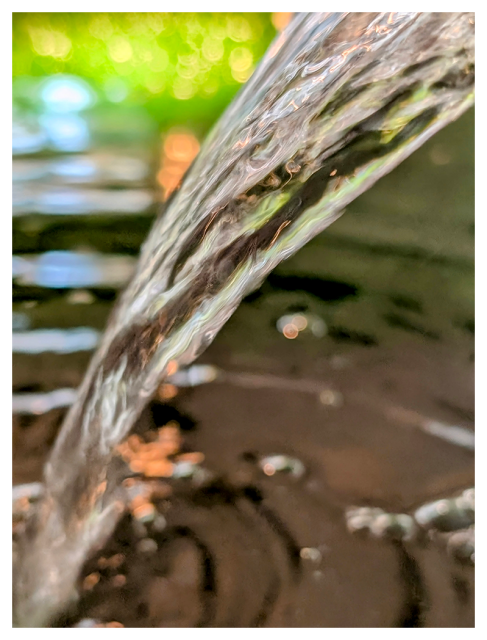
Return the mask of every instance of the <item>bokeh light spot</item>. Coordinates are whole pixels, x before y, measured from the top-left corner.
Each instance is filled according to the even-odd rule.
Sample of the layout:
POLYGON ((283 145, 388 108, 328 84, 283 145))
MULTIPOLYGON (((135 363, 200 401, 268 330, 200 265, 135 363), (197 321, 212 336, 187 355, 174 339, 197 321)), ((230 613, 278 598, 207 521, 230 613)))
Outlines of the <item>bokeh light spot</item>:
POLYGON ((227 20, 227 32, 229 37, 233 40, 237 42, 249 41, 252 37, 252 30, 249 23, 245 17, 239 16, 230 16, 227 20))
POLYGON ((179 183, 185 172, 199 151, 200 146, 198 141, 194 134, 186 130, 176 130, 169 133, 164 141, 163 150, 162 165, 157 177, 159 184, 163 187, 165 196, 169 195, 176 187, 179 183))
POLYGON ((64 34, 57 31, 41 28, 30 28, 30 35, 33 48, 35 52, 42 56, 50 56, 54 58, 64 58, 71 52, 71 40, 64 34))
POLYGON ((122 36, 115 36, 108 42, 108 48, 109 54, 111 58, 114 62, 121 63, 126 62, 131 59, 133 54, 133 50, 131 45, 128 39, 122 36))
POLYGON ((252 52, 248 48, 244 47, 237 47, 231 51, 229 59, 230 65, 233 71, 244 71, 250 68, 252 64, 253 60, 252 52))
POLYGON ((292 17, 293 13, 289 12, 274 12, 271 17, 272 23, 276 29, 276 30, 281 31, 287 26, 292 17))
POLYGON ((224 52, 224 48, 223 44, 220 40, 213 37, 206 37, 203 42, 202 47, 202 51, 203 55, 207 60, 211 62, 215 62, 222 59, 224 52))
POLYGON ((104 14, 94 15, 89 24, 89 32, 96 38, 102 40, 106 40, 110 38, 114 33, 114 29, 112 24, 108 15, 104 14))
POLYGON ((175 97, 180 100, 187 100, 191 98, 195 95, 197 88, 194 83, 189 80, 182 78, 178 76, 175 80, 173 86, 173 92, 175 97))
POLYGON ((157 47, 152 52, 152 59, 148 63, 148 68, 155 72, 160 72, 164 71, 168 68, 169 62, 169 58, 168 54, 164 49, 157 47))
POLYGON ((199 150, 199 143, 193 134, 189 133, 172 133, 167 138, 164 144, 164 152, 168 159, 179 162, 191 162, 192 160, 197 154, 199 150))
POLYGON ((295 339, 298 335, 299 332, 297 327, 293 324, 289 323, 291 324, 286 324, 283 329, 282 332, 285 337, 289 339, 295 339))
POLYGON ((82 111, 92 105, 95 101, 95 95, 91 87, 80 78, 65 75, 57 75, 46 80, 41 86, 41 98, 46 108, 52 112, 62 113, 82 111))

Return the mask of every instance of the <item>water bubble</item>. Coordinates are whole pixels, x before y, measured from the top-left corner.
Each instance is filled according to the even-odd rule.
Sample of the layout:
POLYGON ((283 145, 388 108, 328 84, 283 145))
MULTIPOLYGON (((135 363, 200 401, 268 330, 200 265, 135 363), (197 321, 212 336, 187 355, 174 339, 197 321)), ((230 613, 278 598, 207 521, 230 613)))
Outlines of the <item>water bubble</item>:
POLYGON ((412 517, 406 514, 398 514, 396 517, 397 523, 400 528, 402 532, 402 540, 408 541, 412 539, 416 536, 417 532, 417 526, 412 517))
POLYGON ((300 313, 298 314, 287 314, 282 316, 277 320, 276 327, 286 338, 293 339, 297 337, 299 333, 304 332, 310 333, 316 337, 320 338, 326 335, 327 331, 326 323, 318 315, 300 313))
POLYGON ((370 526, 374 519, 386 514, 381 508, 359 507, 352 507, 347 510, 345 514, 347 529, 352 533, 357 533, 365 531, 370 531, 370 526))
POLYGON ((442 500, 436 503, 436 510, 438 514, 443 515, 447 514, 449 512, 450 508, 449 504, 446 500, 442 500))
POLYGON ((303 547, 300 551, 300 557, 304 560, 308 560, 314 563, 318 563, 321 562, 322 556, 321 552, 317 548, 313 548, 303 547))
POLYGON ((373 519, 370 523, 369 528, 372 535, 376 537, 382 537, 392 523, 392 519, 390 514, 384 513, 373 519))
POLYGON ((268 476, 272 476, 277 472, 282 472, 287 473, 297 478, 299 478, 303 476, 305 472, 305 466, 300 460, 284 455, 277 455, 277 454, 262 458, 259 462, 259 465, 263 472, 268 476))
POLYGON ((447 544, 447 551, 451 557, 460 562, 470 562, 473 564, 475 560, 475 528, 472 526, 467 529, 455 532, 455 533, 449 536, 447 544))
POLYGON ((370 527, 370 531, 373 536, 380 538, 385 538, 399 540, 409 540, 413 538, 416 532, 416 526, 412 517, 406 514, 384 514, 373 520, 370 527))
POLYGON ((406 514, 388 513, 379 508, 374 508, 364 507, 360 508, 352 507, 346 511, 346 517, 347 529, 352 533, 366 532, 379 539, 402 540, 407 541, 413 539, 417 533, 417 526, 412 517, 406 514))
POLYGON ((475 509, 475 489, 473 488, 469 488, 462 493, 462 496, 465 502, 468 506, 469 508, 474 509, 475 509))
POLYGON ((446 500, 441 500, 423 505, 414 513, 414 518, 419 525, 426 529, 436 528, 439 531, 453 531, 465 528, 473 524, 475 517, 475 510, 469 506, 463 497, 464 504, 457 504, 458 499, 446 500))

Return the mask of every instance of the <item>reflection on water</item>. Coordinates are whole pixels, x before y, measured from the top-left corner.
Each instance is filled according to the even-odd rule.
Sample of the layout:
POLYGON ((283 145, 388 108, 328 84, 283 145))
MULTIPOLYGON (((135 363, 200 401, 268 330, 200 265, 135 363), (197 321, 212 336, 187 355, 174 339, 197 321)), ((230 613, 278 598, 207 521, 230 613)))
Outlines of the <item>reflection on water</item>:
POLYGON ((91 189, 79 190, 73 188, 53 187, 27 188, 23 186, 22 188, 14 189, 14 215, 23 215, 35 213, 46 215, 90 215, 102 213, 127 214, 142 213, 148 212, 154 201, 153 196, 149 191, 141 190, 108 191, 91 189))
POLYGON ((43 329, 28 331, 27 332, 19 331, 14 332, 12 338, 12 349, 14 353, 21 353, 38 354, 46 352, 63 353, 70 353, 87 350, 92 350, 97 346, 99 339, 99 332, 89 328, 77 327, 77 328, 61 330, 59 329, 43 329))
POLYGON ((80 253, 65 251, 51 251, 38 256, 13 256, 13 276, 17 285, 35 285, 43 287, 62 289, 95 286, 113 288, 121 288, 130 277, 135 266, 135 259, 128 256, 117 256, 92 253, 80 253))
POLYGON ((68 407, 75 401, 77 393, 76 389, 65 388, 63 389, 57 389, 51 392, 45 393, 34 393, 14 394, 12 400, 12 412, 15 414, 31 414, 38 415, 46 413, 56 408, 64 407, 68 407))
POLYGON ((14 114, 14 120, 12 126, 12 147, 13 155, 20 155, 34 153, 42 150, 47 144, 47 133, 39 127, 38 122, 33 117, 26 119, 16 120, 14 114))
POLYGON ((149 178, 149 168, 147 162, 137 157, 128 157, 101 152, 88 154, 57 157, 53 159, 18 159, 13 162, 13 183, 20 183, 43 180, 54 180, 63 184, 85 184, 100 183, 107 186, 112 184, 138 182, 149 178))

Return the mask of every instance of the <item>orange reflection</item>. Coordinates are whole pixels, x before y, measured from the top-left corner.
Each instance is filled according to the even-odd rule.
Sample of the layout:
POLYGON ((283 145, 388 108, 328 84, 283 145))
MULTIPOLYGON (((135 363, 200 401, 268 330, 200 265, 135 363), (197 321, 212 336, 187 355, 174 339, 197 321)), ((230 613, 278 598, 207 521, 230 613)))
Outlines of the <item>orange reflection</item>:
POLYGON ((197 154, 199 150, 199 143, 193 134, 189 133, 173 133, 168 135, 164 143, 164 152, 168 159, 177 162, 190 162, 197 154))
POLYGON ((83 589, 86 590, 90 590, 99 582, 100 578, 100 573, 96 572, 90 574, 84 579, 83 584, 83 589))
POLYGON ((163 401, 172 399, 178 394, 178 389, 175 385, 171 384, 162 384, 159 388, 157 392, 157 397, 163 401))
POLYGON ((177 187, 181 179, 189 166, 198 153, 200 146, 198 140, 191 132, 185 131, 175 131, 169 133, 165 139, 163 145, 161 168, 157 175, 157 179, 164 191, 163 195, 166 197, 177 187))
POLYGON ((295 339, 298 335, 299 332, 297 328, 294 324, 288 323, 290 324, 285 325, 282 332, 285 337, 289 339, 295 339))
POLYGON ((281 31, 287 26, 293 14, 292 12, 274 12, 271 17, 272 23, 276 29, 276 30, 281 31))
MULTIPOLYGON (((174 470, 174 463, 167 458, 171 456, 177 456, 176 461, 180 461, 179 453, 181 448, 182 440, 179 425, 175 422, 171 422, 159 429, 152 440, 148 442, 143 441, 138 435, 131 435, 128 440, 118 446, 117 451, 129 465, 131 470, 136 473, 142 473, 147 477, 170 477, 174 470)), ((148 504, 148 498, 145 494, 134 497, 131 504, 132 511, 148 504)), ((194 460, 201 460, 201 454, 193 454, 194 460)), ((192 454, 183 454, 181 460, 184 461, 184 457, 192 454)))

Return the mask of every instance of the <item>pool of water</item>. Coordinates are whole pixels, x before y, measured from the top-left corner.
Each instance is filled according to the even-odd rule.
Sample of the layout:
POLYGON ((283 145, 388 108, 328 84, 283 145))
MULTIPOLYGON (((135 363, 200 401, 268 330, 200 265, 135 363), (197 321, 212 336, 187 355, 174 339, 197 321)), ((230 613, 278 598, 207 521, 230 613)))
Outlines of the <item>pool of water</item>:
MULTIPOLYGON (((474 483, 474 275, 473 110, 439 134, 349 207, 345 215, 273 272, 258 290, 246 298, 216 339, 192 370, 162 387, 134 430, 143 436, 174 420, 179 425, 182 451, 202 453, 201 473, 165 479, 166 492, 154 501, 163 520, 146 522, 127 514, 105 549, 89 560, 80 579, 81 602, 57 624, 71 625, 116 621, 126 626, 248 626, 307 627, 474 626, 473 560, 453 551, 448 529, 466 529, 464 521, 424 527, 419 535, 393 537, 381 526, 356 532, 350 524, 350 508, 382 508, 382 514, 413 514, 426 502, 457 497, 474 483), (124 562, 104 562, 121 553, 124 562)), ((101 120, 86 118, 77 110, 39 114, 17 112, 14 130, 13 303, 13 484, 41 481, 42 466, 104 328, 117 294, 127 284, 172 172, 185 168, 171 162, 171 146, 161 146, 156 125, 143 113, 120 122, 114 106, 101 120)), ((197 151, 198 138, 186 130, 179 141, 189 154, 197 151)), ((163 140, 182 133, 163 131, 163 140)))

